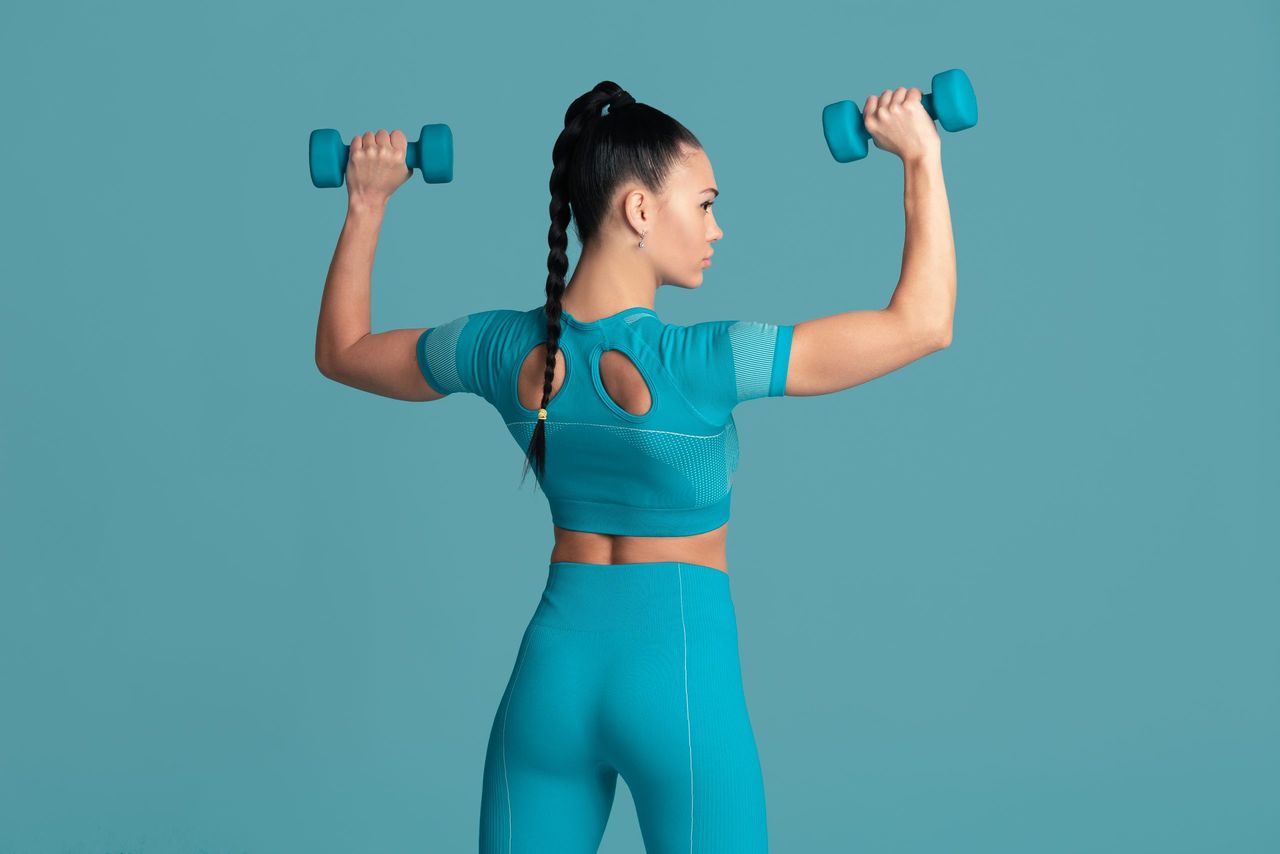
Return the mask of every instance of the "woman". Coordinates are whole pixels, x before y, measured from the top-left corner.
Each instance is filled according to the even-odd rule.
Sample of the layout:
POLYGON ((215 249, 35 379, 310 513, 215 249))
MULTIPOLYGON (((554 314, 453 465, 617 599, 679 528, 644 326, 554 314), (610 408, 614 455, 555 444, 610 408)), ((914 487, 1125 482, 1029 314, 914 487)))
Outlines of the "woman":
POLYGON ((595 853, 606 826, 620 773, 633 796, 646 849, 651 852, 765 852, 767 839, 763 781, 743 691, 725 549, 731 483, 739 458, 732 408, 757 397, 832 393, 868 381, 949 345, 956 279, 953 241, 941 167, 940 140, 916 88, 887 90, 865 102, 865 125, 877 145, 904 161, 907 232, 901 277, 886 309, 845 312, 793 325, 724 320, 681 326, 662 323, 653 307, 658 286, 699 287, 721 232, 711 208, 719 193, 708 157, 695 136, 678 122, 605 80, 571 104, 553 151, 546 305, 476 312, 435 327, 369 333, 369 279, 385 201, 412 174, 405 164, 406 139, 399 130, 353 137, 348 166, 349 211, 324 290, 317 339, 317 364, 326 378, 402 400, 433 401, 458 391, 481 395, 500 412, 550 504, 555 540, 545 589, 523 637, 490 731, 481 796, 480 852, 595 853), (583 249, 571 281, 564 283, 570 211, 583 249))

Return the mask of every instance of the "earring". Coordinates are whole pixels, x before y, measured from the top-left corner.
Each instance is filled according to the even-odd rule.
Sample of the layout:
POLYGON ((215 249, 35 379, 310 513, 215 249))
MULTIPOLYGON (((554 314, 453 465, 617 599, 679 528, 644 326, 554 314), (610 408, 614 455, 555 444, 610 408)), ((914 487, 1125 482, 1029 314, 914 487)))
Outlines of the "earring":
POLYGON ((647 236, 647 231, 642 237, 641 241, 639 243, 639 248, 644 248, 645 243, 645 239, 647 236))

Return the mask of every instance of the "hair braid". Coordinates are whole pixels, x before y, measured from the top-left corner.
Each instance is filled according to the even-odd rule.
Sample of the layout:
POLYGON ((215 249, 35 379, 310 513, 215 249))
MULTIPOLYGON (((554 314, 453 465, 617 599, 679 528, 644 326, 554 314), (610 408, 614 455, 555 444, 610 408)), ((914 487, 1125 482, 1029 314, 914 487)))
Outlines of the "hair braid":
POLYGON ((525 459, 524 476, 532 463, 539 483, 545 475, 547 406, 550 401, 561 332, 562 298, 568 266, 568 228, 572 215, 582 246, 592 239, 606 213, 611 192, 623 180, 634 177, 659 190, 682 145, 701 149, 701 144, 688 129, 664 113, 638 102, 616 83, 606 80, 573 101, 565 114, 565 124, 554 145, 552 159, 548 269, 545 312, 547 327, 543 391, 537 420, 525 459), (604 107, 609 107, 608 117, 601 114, 604 107), (620 112, 619 120, 609 120, 620 112))

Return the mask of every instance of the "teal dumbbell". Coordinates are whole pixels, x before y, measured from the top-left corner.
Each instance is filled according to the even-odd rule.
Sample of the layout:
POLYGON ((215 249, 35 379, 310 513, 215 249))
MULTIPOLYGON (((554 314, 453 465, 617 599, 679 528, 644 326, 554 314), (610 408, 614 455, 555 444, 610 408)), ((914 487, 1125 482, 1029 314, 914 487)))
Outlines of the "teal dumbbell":
MULTIPOLYGON (((408 169, 420 169, 425 183, 448 183, 453 178, 453 142, 450 128, 445 124, 429 124, 423 126, 418 140, 407 145, 405 163, 408 169)), ((349 146, 343 143, 338 130, 328 128, 312 130, 309 142, 309 161, 311 180, 316 188, 333 188, 343 185, 349 157, 349 146)))
MULTIPOLYGON (((955 132, 974 127, 978 119, 976 98, 970 80, 962 70, 957 68, 938 73, 932 79, 932 92, 922 95, 921 104, 930 117, 940 122, 945 131, 955 132)), ((837 161, 843 163, 865 158, 869 151, 867 143, 871 137, 864 124, 861 111, 852 101, 844 100, 825 106, 822 116, 823 130, 830 152, 837 161)))

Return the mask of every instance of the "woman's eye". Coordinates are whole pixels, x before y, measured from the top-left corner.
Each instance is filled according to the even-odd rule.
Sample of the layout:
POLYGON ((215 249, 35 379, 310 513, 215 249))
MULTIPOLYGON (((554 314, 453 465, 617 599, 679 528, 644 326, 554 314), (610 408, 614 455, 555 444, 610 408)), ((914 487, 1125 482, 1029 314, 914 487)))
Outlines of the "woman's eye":
POLYGON ((714 204, 713 200, 705 203, 704 202, 701 206, 703 207, 704 211, 708 210, 710 206, 714 204))

